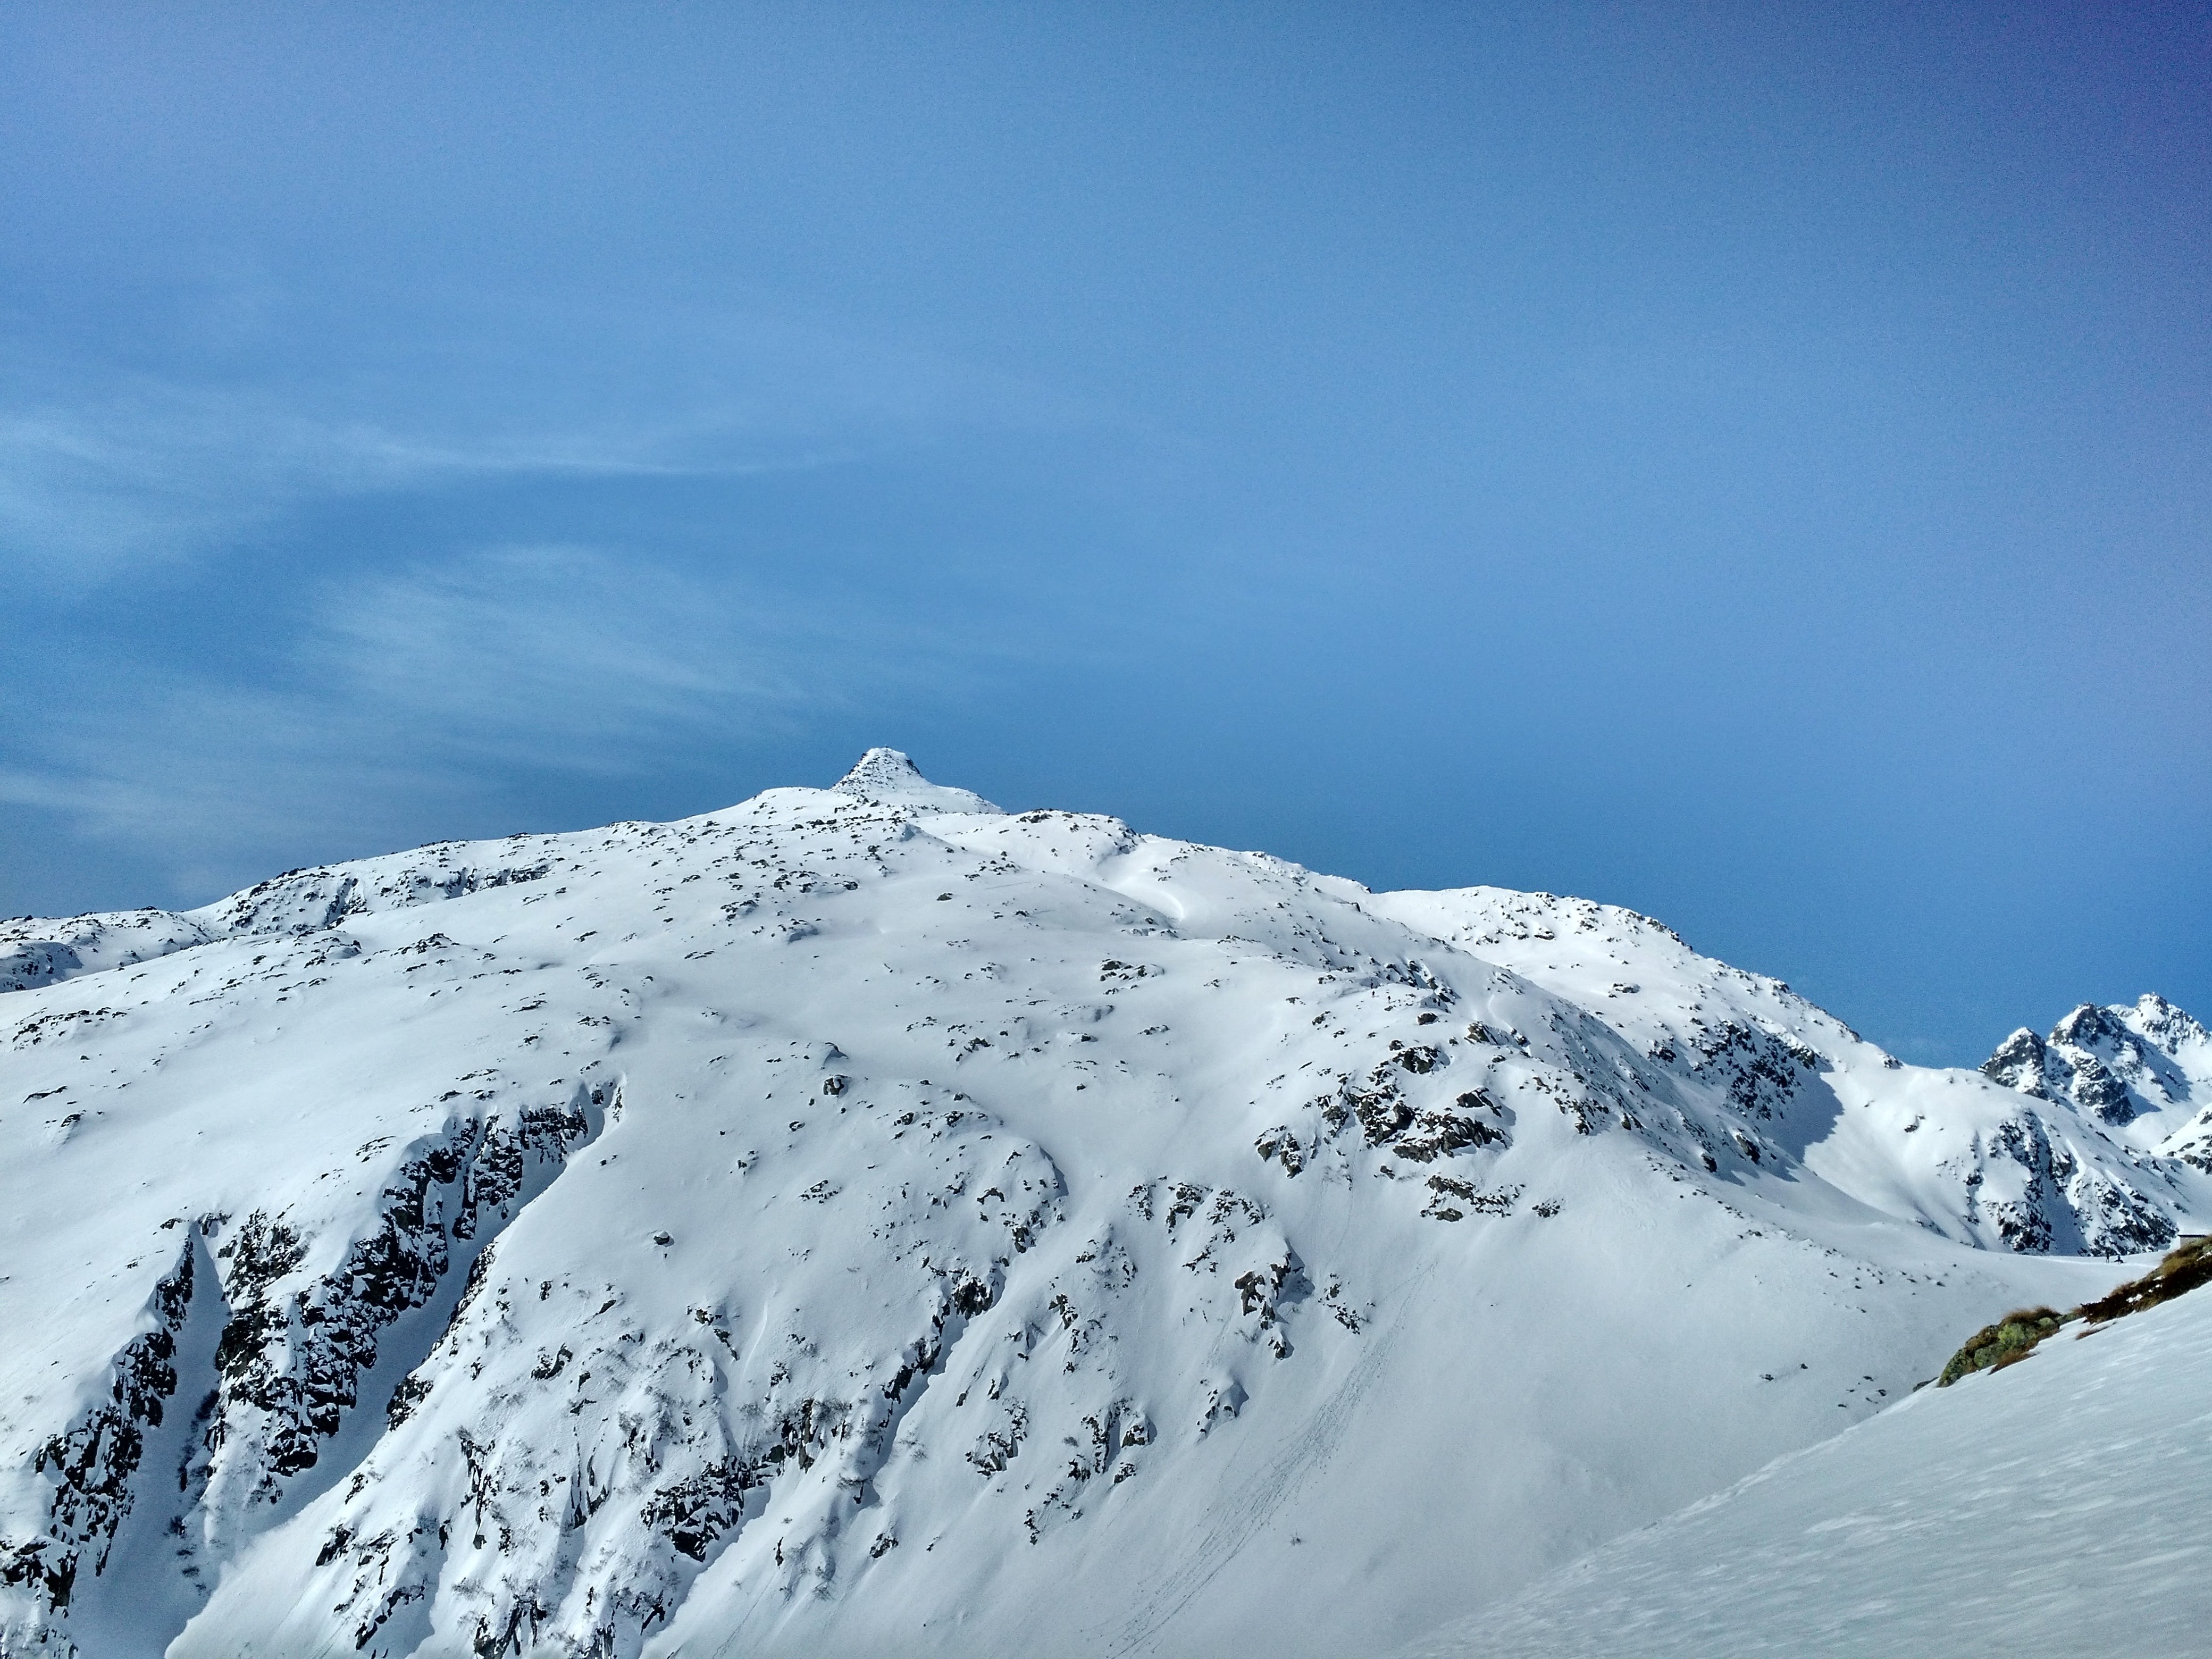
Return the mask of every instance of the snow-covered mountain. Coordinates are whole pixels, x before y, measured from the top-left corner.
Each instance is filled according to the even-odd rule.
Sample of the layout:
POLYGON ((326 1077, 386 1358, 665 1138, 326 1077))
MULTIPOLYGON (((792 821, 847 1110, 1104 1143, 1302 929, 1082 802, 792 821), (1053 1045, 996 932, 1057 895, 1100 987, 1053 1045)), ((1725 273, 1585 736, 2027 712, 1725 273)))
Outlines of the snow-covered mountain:
POLYGON ((2027 1095, 2048 1102, 2069 1103, 2121 1144, 2186 1162, 2199 1169, 2212 1169, 2212 1035, 2193 1018, 2155 994, 2145 994, 2134 1006, 2080 1005, 2042 1039, 2024 1027, 2005 1041, 1982 1068, 1992 1079, 2027 1095))
POLYGON ((875 750, 831 790, 785 789, 686 822, 459 844, 289 873, 189 915, 139 912, 0 927, 0 1654, 178 1655, 1171 1654, 1384 1650, 1882 1408, 2005 1306, 2082 1301, 2212 1206, 2212 1175, 2069 1091, 1902 1065, 1783 986, 1700 957, 1657 922, 1609 906, 1486 889, 1382 895, 1269 858, 1152 837, 1103 816, 999 810, 875 750))

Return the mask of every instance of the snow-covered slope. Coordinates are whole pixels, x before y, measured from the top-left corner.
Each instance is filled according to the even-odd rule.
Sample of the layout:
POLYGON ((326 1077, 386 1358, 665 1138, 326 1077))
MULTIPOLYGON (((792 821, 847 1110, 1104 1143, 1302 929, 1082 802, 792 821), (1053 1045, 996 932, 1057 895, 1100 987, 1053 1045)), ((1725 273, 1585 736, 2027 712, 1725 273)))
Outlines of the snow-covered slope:
POLYGON ((2212 1627, 2212 1540, 2203 1524, 2212 1504, 2212 1294, 2198 1292, 2136 1316, 2045 1342, 2027 1362, 1921 1394, 1820 1446, 1782 1458, 1735 1488, 1606 1547, 1515 1600, 1411 1644, 1399 1659, 1734 1659, 1816 1654, 1834 1659, 2034 1653, 2045 1659, 2197 1659, 2212 1627))
MULTIPOLYGON (((1697 955, 1667 927, 1636 913, 1583 900, 1482 888, 1376 896, 1373 908, 1514 972, 1590 1012, 1638 1047, 1648 1067, 1672 1080, 1718 1090, 1734 1109, 1750 1152, 1802 1161, 1811 1172, 1888 1214, 1911 1217, 1949 1236, 2005 1249, 2116 1255, 2165 1247, 2181 1219, 2204 1214, 2202 1154, 2187 1162, 2145 1124, 2194 1115, 2195 1106, 2179 1083, 2136 1125, 2095 1098, 2055 1089, 2016 1090, 1995 1060, 1981 1073, 1906 1066, 1782 984, 1697 955)), ((2212 1043, 2191 1018, 2150 995, 2133 1030, 2157 1033, 2186 1060, 2136 1045, 2118 1066, 2135 1087, 2155 1091, 2193 1063, 2212 1079, 2212 1043)))
POLYGON ((46 964, 0 1006, 0 1654, 188 1655, 1317 1653, 1389 1648, 1872 1412, 1935 1370, 1960 1334, 2021 1301, 2075 1302, 2107 1287, 2110 1263, 2058 1253, 2157 1246, 2206 1206, 2211 1176, 2101 1133, 2072 1103, 1898 1064, 1778 985, 1724 969, 1629 912, 1491 890, 1383 896, 1266 857, 1158 839, 1101 816, 1000 811, 877 750, 832 790, 784 789, 688 822, 458 845, 291 873, 199 911, 10 925, 17 957, 46 964))
POLYGON ((208 941, 217 933, 200 919, 155 909, 94 914, 59 921, 28 917, 0 921, 0 992, 21 990, 57 982, 80 974, 130 965, 208 941))

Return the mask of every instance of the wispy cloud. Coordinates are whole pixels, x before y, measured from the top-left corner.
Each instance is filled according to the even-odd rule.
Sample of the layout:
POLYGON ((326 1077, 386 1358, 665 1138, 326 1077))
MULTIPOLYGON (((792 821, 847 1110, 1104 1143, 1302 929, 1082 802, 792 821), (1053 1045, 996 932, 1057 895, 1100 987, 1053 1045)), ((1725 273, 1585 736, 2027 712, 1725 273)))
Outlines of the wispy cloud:
POLYGON ((426 307, 421 315, 352 329, 342 319, 274 313, 244 346, 227 336, 218 354, 182 353, 160 371, 87 362, 60 350, 20 349, 0 385, 0 569, 47 582, 97 580, 149 560, 174 559, 255 534, 316 501, 495 476, 729 475, 817 466, 976 428, 1079 425, 1092 416, 1055 392, 924 349, 791 316, 672 306, 648 309, 477 302, 426 307))
POLYGON ((428 498, 507 480, 700 479, 820 468, 963 441, 1097 425, 1097 414, 1043 389, 943 355, 781 310, 407 297, 404 310, 304 313, 265 283, 212 310, 216 325, 180 324, 125 363, 86 362, 16 316, 0 380, 0 581, 23 602, 0 609, 0 646, 40 663, 39 692, 0 705, 0 802, 58 817, 69 834, 126 847, 191 893, 294 863, 449 833, 553 779, 669 774, 783 740, 856 708, 957 698, 1006 669, 1010 649, 947 608, 933 619, 790 574, 764 548, 721 560, 665 544, 649 511, 631 544, 369 544, 318 540, 319 508, 376 494, 428 498), (250 580, 226 641, 188 639, 149 607, 135 576, 153 569, 204 614, 228 584, 250 580))
POLYGON ((0 801, 42 809, 169 869, 180 893, 248 878, 270 860, 366 853, 480 815, 532 775, 644 775, 797 735, 811 723, 869 702, 954 698, 986 686, 1004 667, 988 646, 858 605, 834 605, 605 548, 500 547, 327 585, 276 669, 246 684, 174 669, 118 678, 103 690, 58 698, 15 764, 0 771, 0 801))
POLYGON ((251 870, 302 861, 289 850, 382 846, 399 836, 407 805, 456 807, 453 780, 403 746, 376 743, 373 714, 166 675, 136 681, 126 696, 58 702, 38 729, 38 742, 0 773, 0 803, 52 813, 79 836, 128 850, 168 875, 169 893, 137 895, 134 902, 213 896, 251 870))
POLYGON ((380 726, 416 732, 428 746, 449 757, 596 771, 634 771, 668 751, 738 727, 757 734, 791 731, 805 721, 900 690, 941 694, 988 676, 993 649, 909 615, 891 616, 856 599, 838 602, 773 588, 742 574, 679 567, 634 553, 578 545, 485 549, 448 562, 373 574, 331 590, 319 605, 297 659, 312 680, 348 706, 374 709, 380 726))

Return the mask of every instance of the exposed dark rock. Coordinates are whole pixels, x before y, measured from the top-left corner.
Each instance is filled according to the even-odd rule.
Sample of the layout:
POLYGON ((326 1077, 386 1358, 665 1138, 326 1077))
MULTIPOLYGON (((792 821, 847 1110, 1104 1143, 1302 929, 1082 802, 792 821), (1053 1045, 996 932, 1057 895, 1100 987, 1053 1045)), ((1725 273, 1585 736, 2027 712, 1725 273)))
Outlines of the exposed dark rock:
POLYGON ((187 1238, 170 1273, 156 1284, 150 1304, 158 1328, 132 1338, 113 1360, 110 1397, 41 1445, 33 1455, 33 1471, 52 1475, 55 1486, 48 1507, 47 1537, 0 1540, 0 1583, 29 1586, 42 1593, 50 1610, 66 1607, 80 1573, 88 1565, 95 1573, 104 1567, 118 1528, 134 1504, 133 1480, 143 1455, 146 1430, 162 1424, 165 1404, 177 1391, 177 1334, 183 1328, 195 1288, 194 1248, 187 1238))

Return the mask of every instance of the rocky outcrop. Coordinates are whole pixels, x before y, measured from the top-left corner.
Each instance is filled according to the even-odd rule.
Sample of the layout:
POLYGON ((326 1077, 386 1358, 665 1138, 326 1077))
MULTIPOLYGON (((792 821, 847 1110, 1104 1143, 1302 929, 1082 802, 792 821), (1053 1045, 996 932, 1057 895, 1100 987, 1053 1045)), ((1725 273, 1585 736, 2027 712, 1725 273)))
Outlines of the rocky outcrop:
POLYGON ((174 1268, 158 1283, 147 1310, 152 1328, 133 1338, 114 1356, 106 1396, 34 1450, 33 1470, 52 1483, 42 1534, 0 1537, 0 1583, 27 1589, 52 1612, 67 1608, 80 1577, 102 1571, 118 1527, 133 1506, 147 1432, 161 1425, 179 1389, 176 1346, 195 1294, 195 1255, 188 1236, 178 1245, 174 1268))
POLYGON ((2155 1307, 2212 1281, 2212 1239, 2197 1238, 2169 1252, 2150 1273, 2121 1284, 2108 1292, 2063 1314, 2046 1307, 2015 1310, 1974 1334, 1949 1360, 1936 1381, 1944 1388, 1978 1370, 1998 1370, 2027 1358, 2039 1344, 2069 1323, 2085 1321, 2094 1327, 2155 1307))
POLYGON ((324 1447, 361 1401, 362 1379, 379 1365, 380 1335, 404 1316, 432 1302, 449 1283, 458 1257, 475 1267, 532 1188, 542 1188, 574 1150, 586 1142, 609 1094, 580 1090, 570 1102, 482 1120, 470 1119, 417 1145, 383 1186, 374 1230, 350 1243, 331 1271, 302 1274, 307 1247, 285 1220, 255 1210, 234 1226, 210 1222, 230 1312, 216 1350, 216 1405, 186 1481, 199 1492, 215 1524, 238 1508, 278 1503, 289 1480, 316 1467, 324 1447))
MULTIPOLYGON (((2046 1101, 2066 1103, 2111 1130, 2124 1130, 2144 1120, 2152 1141, 2180 1127, 2183 1121, 2212 1104, 2212 1037, 2197 1020, 2156 994, 2147 994, 2132 1006, 2079 1005, 2042 1038, 2023 1027, 2006 1040, 1981 1067, 1984 1074, 2009 1088, 2046 1101)), ((2140 1133, 2128 1137, 2134 1145, 2146 1143, 2140 1133)))

